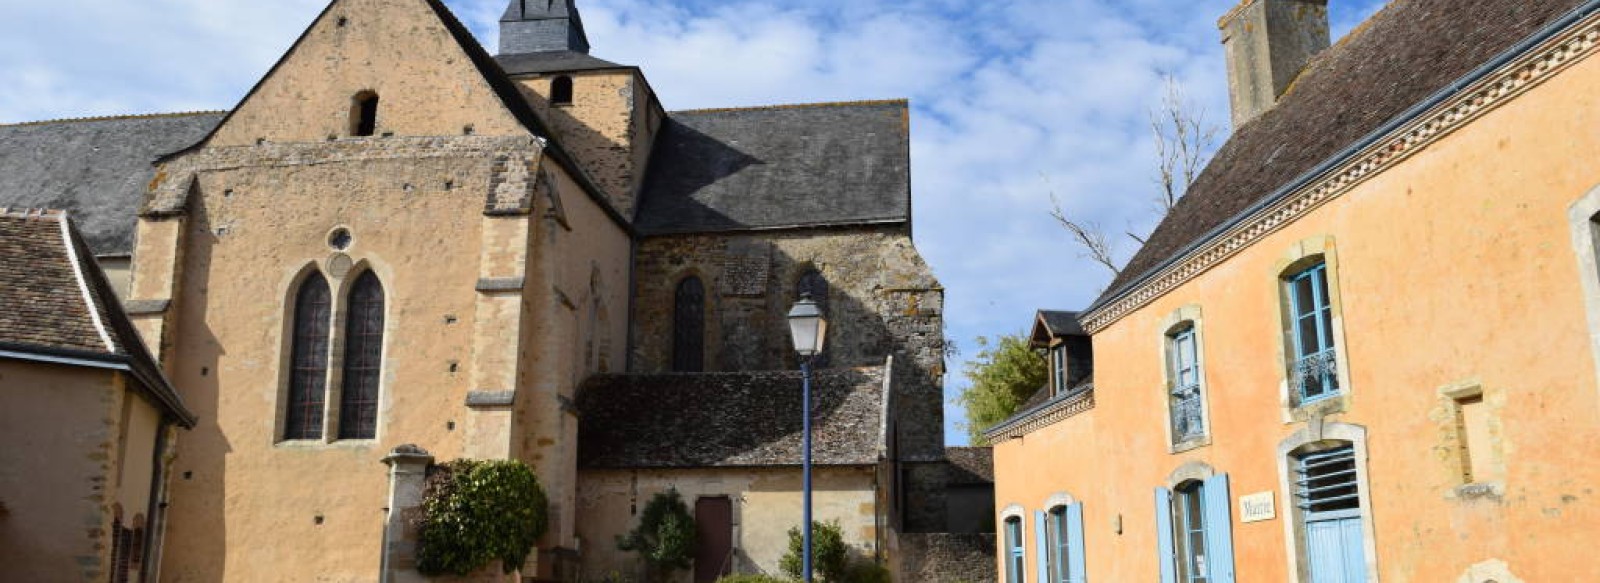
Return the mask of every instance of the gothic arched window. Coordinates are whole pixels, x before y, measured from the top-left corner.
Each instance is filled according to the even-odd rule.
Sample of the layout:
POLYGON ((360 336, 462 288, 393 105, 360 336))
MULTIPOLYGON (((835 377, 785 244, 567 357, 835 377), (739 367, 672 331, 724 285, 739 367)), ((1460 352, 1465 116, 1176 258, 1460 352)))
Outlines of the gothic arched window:
POLYGON ((358 277, 350 292, 345 331, 346 338, 340 398, 339 439, 374 439, 376 431, 383 339, 384 315, 384 291, 381 283, 373 272, 367 271, 358 277))
POLYGON ((320 273, 312 273, 301 285, 295 299, 293 332, 291 338, 291 370, 284 426, 284 440, 321 440, 328 365, 329 334, 331 301, 328 283, 320 273))
POLYGON ((705 304, 705 289, 699 277, 691 276, 681 281, 677 287, 675 298, 672 371, 677 372, 702 372, 704 368, 705 304))
POLYGON ((562 75, 553 79, 551 87, 550 104, 555 105, 570 105, 573 101, 573 81, 571 77, 562 75))

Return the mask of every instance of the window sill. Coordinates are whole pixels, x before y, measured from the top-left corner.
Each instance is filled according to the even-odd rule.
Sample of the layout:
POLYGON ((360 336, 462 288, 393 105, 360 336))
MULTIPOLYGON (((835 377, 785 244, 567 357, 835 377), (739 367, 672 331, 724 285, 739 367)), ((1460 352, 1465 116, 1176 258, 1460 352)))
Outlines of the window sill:
POLYGON ((1174 455, 1210 446, 1212 443, 1211 435, 1203 435, 1198 437, 1188 439, 1177 443, 1170 446, 1169 453, 1174 455))
POLYGON ((313 440, 297 440, 279 441, 273 444, 273 449, 279 450, 298 451, 339 449, 365 449, 374 447, 379 444, 377 439, 341 439, 336 441, 313 440))
POLYGON ((1500 481, 1492 482, 1478 482, 1460 485, 1454 488, 1445 495, 1447 499, 1463 502, 1475 501, 1480 500, 1497 502, 1503 500, 1505 491, 1505 483, 1500 481))
POLYGON ((1306 422, 1315 417, 1324 417, 1335 414, 1344 413, 1349 409, 1349 392, 1342 392, 1334 396, 1322 398, 1315 401, 1298 405, 1286 410, 1286 424, 1306 422))

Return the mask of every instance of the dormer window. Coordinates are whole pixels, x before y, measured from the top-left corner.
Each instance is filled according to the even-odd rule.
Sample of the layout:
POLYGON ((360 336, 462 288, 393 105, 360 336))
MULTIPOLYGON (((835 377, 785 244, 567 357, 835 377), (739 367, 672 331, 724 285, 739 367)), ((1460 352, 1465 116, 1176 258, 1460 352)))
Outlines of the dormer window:
POLYGON ((375 92, 365 91, 356 95, 353 99, 351 110, 351 136, 365 137, 374 135, 376 128, 376 118, 378 110, 379 98, 375 92))
POLYGON ((567 105, 571 105, 573 101, 573 81, 571 77, 563 75, 555 77, 552 81, 550 97, 549 101, 551 105, 560 106, 567 105))
POLYGON ((1063 343, 1050 348, 1050 363, 1052 379, 1053 394, 1059 394, 1068 390, 1067 381, 1067 347, 1063 343))

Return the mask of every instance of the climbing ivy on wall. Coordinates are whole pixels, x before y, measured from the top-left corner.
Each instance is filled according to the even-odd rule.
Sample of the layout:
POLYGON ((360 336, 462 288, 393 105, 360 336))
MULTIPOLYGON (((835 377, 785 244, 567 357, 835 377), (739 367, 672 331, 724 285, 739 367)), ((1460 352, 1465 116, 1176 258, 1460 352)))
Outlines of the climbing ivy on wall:
POLYGON ((499 558, 507 574, 521 567, 537 541, 546 531, 548 516, 547 499, 533 471, 519 460, 458 460, 430 468, 423 504, 423 516, 418 535, 417 569, 425 575, 455 574, 468 575, 499 558))

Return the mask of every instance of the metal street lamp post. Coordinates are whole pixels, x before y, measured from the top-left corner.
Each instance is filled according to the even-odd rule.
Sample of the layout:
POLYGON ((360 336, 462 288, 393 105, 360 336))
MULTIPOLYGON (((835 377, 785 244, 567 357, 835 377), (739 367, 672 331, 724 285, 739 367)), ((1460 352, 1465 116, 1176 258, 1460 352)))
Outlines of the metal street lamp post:
POLYGON ((827 328, 827 321, 819 306, 808 294, 804 294, 787 315, 794 346, 799 355, 803 382, 803 544, 802 562, 803 580, 807 583, 813 582, 812 551, 812 493, 811 448, 812 442, 811 419, 811 361, 823 349, 827 328))

